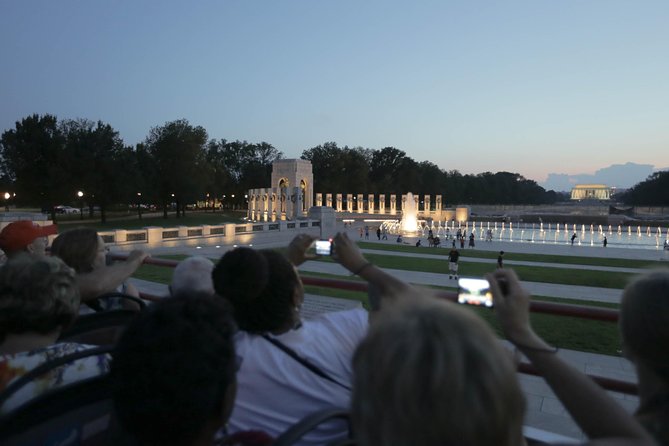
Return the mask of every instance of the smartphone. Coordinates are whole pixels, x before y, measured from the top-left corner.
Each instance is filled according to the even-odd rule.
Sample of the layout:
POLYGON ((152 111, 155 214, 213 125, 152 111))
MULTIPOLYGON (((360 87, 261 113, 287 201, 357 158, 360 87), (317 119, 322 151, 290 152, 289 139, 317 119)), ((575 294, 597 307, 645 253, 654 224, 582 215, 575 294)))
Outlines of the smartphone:
POLYGON ((460 278, 458 281, 458 302, 462 304, 467 304, 480 306, 493 307, 493 298, 489 282, 485 279, 460 278))
POLYGON ((331 240, 317 240, 315 243, 315 251, 316 255, 326 256, 330 256, 332 253, 332 244, 331 240))

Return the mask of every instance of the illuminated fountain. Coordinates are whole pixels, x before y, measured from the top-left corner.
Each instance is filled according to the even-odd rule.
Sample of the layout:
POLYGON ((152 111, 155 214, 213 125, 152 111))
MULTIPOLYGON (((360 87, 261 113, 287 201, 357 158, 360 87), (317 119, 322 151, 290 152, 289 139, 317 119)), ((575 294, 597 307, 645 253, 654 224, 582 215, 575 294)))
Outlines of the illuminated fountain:
POLYGON ((416 233, 419 229, 417 215, 418 217, 418 211, 414 197, 412 193, 408 192, 406 196, 406 201, 404 206, 402 210, 402 218, 400 221, 400 231, 404 234, 410 235, 416 233))

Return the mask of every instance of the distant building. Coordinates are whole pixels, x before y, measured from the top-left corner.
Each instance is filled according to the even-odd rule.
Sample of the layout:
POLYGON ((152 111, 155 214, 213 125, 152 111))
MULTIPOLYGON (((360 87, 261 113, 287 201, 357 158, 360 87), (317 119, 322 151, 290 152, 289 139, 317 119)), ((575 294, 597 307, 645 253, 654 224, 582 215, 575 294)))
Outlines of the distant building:
POLYGON ((571 191, 571 200, 610 200, 612 195, 612 188, 602 184, 584 184, 580 185, 576 185, 571 191))

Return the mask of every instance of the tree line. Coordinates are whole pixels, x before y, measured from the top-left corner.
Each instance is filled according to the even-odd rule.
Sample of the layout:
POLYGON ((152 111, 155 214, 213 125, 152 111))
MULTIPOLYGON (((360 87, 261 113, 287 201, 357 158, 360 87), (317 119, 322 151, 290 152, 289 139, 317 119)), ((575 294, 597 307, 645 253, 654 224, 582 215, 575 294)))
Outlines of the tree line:
MULTIPOLYGON (((59 121, 56 116, 34 114, 17 121, 14 128, 3 132, 0 141, 0 190, 16 193, 15 204, 38 206, 50 210, 55 219, 54 206, 60 204, 86 205, 92 215, 94 206, 99 207, 102 222, 110 205, 150 203, 161 206, 166 218, 168 207, 176 207, 178 217, 184 213, 186 204, 217 199, 227 206, 243 207, 248 189, 270 186, 272 163, 284 154, 267 142, 253 143, 210 138, 206 130, 182 118, 151 129, 143 142, 132 146, 126 145, 116 130, 106 122, 81 119, 59 121), (80 200, 76 195, 78 190, 84 194, 80 200)), ((303 151, 301 158, 312 162, 315 192, 330 193, 420 194, 441 194, 445 205, 468 204, 544 204, 568 199, 565 194, 545 190, 534 181, 512 172, 488 172, 464 175, 456 170, 445 170, 428 161, 416 161, 397 148, 387 147, 377 150, 358 147, 340 147, 333 141, 303 151)), ((624 194, 626 202, 636 204, 668 204, 668 172, 659 172, 624 194)))

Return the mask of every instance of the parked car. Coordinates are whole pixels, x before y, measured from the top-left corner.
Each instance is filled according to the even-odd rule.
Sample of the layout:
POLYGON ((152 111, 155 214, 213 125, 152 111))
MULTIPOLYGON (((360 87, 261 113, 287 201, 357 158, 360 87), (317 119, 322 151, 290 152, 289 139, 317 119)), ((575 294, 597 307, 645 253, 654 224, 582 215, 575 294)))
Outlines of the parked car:
POLYGON ((56 213, 61 214, 78 214, 80 213, 80 209, 71 207, 72 206, 70 206, 59 205, 54 207, 56 213))

